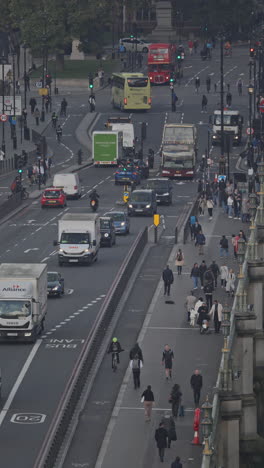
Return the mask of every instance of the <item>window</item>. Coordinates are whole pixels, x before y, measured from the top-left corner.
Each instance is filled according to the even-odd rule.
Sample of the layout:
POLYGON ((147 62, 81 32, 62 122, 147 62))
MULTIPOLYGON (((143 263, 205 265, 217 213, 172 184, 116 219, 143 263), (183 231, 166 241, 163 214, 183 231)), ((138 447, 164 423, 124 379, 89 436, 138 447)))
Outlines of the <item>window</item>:
POLYGON ((124 89, 124 79, 120 77, 117 76, 113 76, 113 82, 112 86, 120 89, 124 89))
POLYGON ((69 233, 63 232, 61 236, 60 244, 90 244, 90 234, 88 233, 69 233))
POLYGON ((136 193, 132 192, 131 199, 132 202, 143 202, 150 201, 151 199, 151 194, 149 193, 136 193))
POLYGON ((132 88, 147 87, 148 83, 148 78, 128 78, 127 81, 129 87, 132 88))

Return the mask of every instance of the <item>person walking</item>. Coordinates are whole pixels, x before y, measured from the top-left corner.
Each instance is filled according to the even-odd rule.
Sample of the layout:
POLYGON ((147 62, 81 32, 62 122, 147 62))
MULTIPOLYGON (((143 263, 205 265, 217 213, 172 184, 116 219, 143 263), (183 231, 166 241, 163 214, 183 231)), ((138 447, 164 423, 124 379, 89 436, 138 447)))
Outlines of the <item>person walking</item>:
POLYGON ((233 298, 234 297, 235 287, 236 276, 232 268, 228 272, 227 276, 226 285, 226 291, 230 297, 230 294, 233 298))
POLYGON ((195 370, 193 375, 191 376, 190 383, 193 390, 194 399, 194 403, 196 406, 197 408, 199 405, 200 398, 200 394, 203 384, 203 380, 202 375, 201 375, 199 370, 195 370))
POLYGON ((202 195, 199 200, 198 211, 199 209, 199 214, 200 216, 204 216, 205 209, 207 205, 206 199, 205 196, 202 195))
POLYGON ((231 107, 232 103, 232 95, 230 91, 229 90, 226 96, 226 103, 228 107, 231 107))
POLYGON ((37 126, 39 126, 40 112, 38 108, 36 107, 34 111, 34 116, 36 123, 37 126))
POLYGON ((135 359, 133 358, 137 355, 142 362, 142 363, 144 362, 143 358, 143 354, 141 349, 138 343, 136 343, 130 351, 130 352, 129 356, 130 360, 135 359))
POLYGON ((228 267, 226 265, 222 265, 221 267, 220 265, 220 270, 221 286, 223 288, 227 287, 226 286, 228 274, 229 270, 228 272, 228 267))
POLYGON ((239 235, 232 234, 231 242, 233 247, 233 250, 234 258, 237 259, 238 245, 239 235))
POLYGON ((178 275, 181 275, 182 271, 182 268, 184 264, 184 255, 181 249, 178 249, 178 251, 176 255, 176 259, 175 264, 177 267, 178 275))
POLYGON ((203 279, 204 283, 204 287, 207 284, 212 284, 213 288, 214 287, 214 283, 215 283, 213 272, 212 272, 210 267, 208 267, 204 274, 203 279))
POLYGON ((211 79, 209 75, 208 74, 206 81, 206 85, 207 93, 210 93, 211 85, 211 79))
POLYGON ((213 289, 214 291, 213 283, 206 283, 204 287, 204 292, 206 300, 206 302, 208 309, 211 309, 213 301, 213 289))
POLYGON ((198 246, 198 254, 200 255, 204 255, 204 246, 206 241, 205 238, 205 237, 201 230, 196 236, 196 241, 195 246, 199 245, 198 246))
POLYGON ((220 244, 220 257, 226 256, 227 258, 228 254, 229 247, 228 243, 228 240, 225 235, 222 235, 222 237, 219 244, 220 244))
POLYGON ((237 82, 238 95, 241 96, 242 96, 242 92, 243 82, 241 78, 239 78, 237 82))
POLYGON ((141 360, 137 354, 135 354, 133 358, 130 362, 130 366, 132 369, 133 376, 134 386, 135 389, 140 388, 140 373, 141 369, 143 366, 143 364, 141 360))
POLYGON ((53 111, 51 118, 52 123, 52 127, 56 130, 57 126, 58 116, 55 111, 54 113, 53 111))
POLYGON ((220 270, 218 265, 215 260, 213 260, 211 265, 209 266, 211 267, 209 267, 213 274, 214 278, 214 287, 217 288, 217 280, 220 273, 220 270))
POLYGON ((146 390, 142 393, 141 397, 141 401, 145 402, 144 403, 145 417, 145 421, 148 422, 151 420, 152 408, 154 404, 154 395, 151 388, 151 385, 148 385, 146 390))
POLYGON ((67 108, 68 104, 65 98, 63 98, 61 102, 60 115, 61 116, 67 117, 66 116, 67 112, 67 108))
POLYGON ((30 91, 30 76, 26 73, 25 72, 24 80, 26 91, 30 91))
POLYGON ((210 317, 213 318, 214 323, 215 333, 218 334, 220 333, 220 330, 222 319, 223 306, 217 301, 219 300, 214 300, 214 303, 211 308, 209 314, 210 317))
POLYGON ((230 194, 227 199, 228 215, 228 216, 230 219, 233 218, 233 210, 234 202, 233 195, 230 194))
POLYGON ((195 88, 197 94, 199 91, 200 83, 200 79, 197 75, 195 78, 195 88))
POLYGON ((37 104, 36 99, 33 97, 31 97, 29 103, 31 109, 31 113, 33 116, 35 109, 35 108, 37 104))
POLYGON ((207 199, 207 206, 209 218, 209 220, 212 220, 213 212, 214 203, 212 199, 207 199))
POLYGON ((173 283, 174 279, 173 273, 171 269, 170 270, 169 265, 167 265, 166 269, 164 269, 162 276, 164 283, 164 295, 166 295, 170 296, 170 292, 171 284, 173 283))
POLYGON ((172 468, 183 468, 182 465, 181 460, 180 462, 180 457, 178 456, 177 455, 174 462, 172 462, 171 467, 172 468))
POLYGON ((192 278, 193 282, 193 288, 191 289, 195 290, 198 289, 198 281, 200 277, 200 272, 199 268, 198 263, 195 263, 191 271, 190 277, 192 278))
POLYGON ((197 221, 197 217, 195 215, 191 215, 193 216, 190 216, 189 221, 190 230, 191 234, 191 240, 195 239, 194 238, 194 228, 195 224, 197 221))
POLYGON ((200 265, 199 268, 200 279, 201 285, 201 289, 203 289, 204 283, 204 275, 207 269, 207 266, 205 260, 203 260, 200 265))
POLYGON ((171 442, 177 440, 177 437, 175 423, 173 418, 168 411, 166 411, 164 417, 163 417, 161 422, 162 422, 167 432, 168 436, 167 435, 168 441, 168 448, 172 447, 171 446, 171 442))
POLYGON ((202 104, 202 109, 201 111, 202 113, 207 112, 207 106, 208 100, 206 96, 204 94, 202 98, 202 102, 201 106, 202 104))
POLYGON ((188 295, 186 298, 185 304, 187 311, 187 321, 190 322, 190 319, 191 311, 194 310, 195 306, 196 302, 197 304, 197 300, 196 296, 192 295, 188 295))
POLYGON ((172 407, 172 414, 174 418, 177 418, 179 409, 180 406, 182 393, 178 384, 174 384, 174 385, 172 388, 169 401, 171 403, 172 407))
POLYGON ((196 240, 196 237, 199 232, 202 231, 202 228, 200 223, 196 220, 196 221, 193 226, 193 239, 196 240))
POLYGON ((165 367, 165 372, 166 380, 170 379, 168 378, 172 379, 172 365, 174 357, 174 354, 168 344, 166 344, 162 355, 162 365, 166 366, 165 367))
POLYGON ((158 450, 160 459, 161 462, 165 462, 164 461, 165 448, 167 447, 167 442, 168 434, 164 426, 163 422, 161 422, 158 429, 156 429, 155 434, 155 438, 157 445, 158 450))

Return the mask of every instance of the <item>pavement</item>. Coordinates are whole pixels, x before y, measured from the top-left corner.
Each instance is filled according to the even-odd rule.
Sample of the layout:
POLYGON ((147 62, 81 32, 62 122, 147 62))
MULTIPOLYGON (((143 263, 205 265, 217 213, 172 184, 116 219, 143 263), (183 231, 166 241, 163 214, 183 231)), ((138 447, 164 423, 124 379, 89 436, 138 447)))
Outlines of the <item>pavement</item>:
MULTIPOLYGON (((190 464, 195 468, 201 467, 202 447, 192 445, 194 408, 193 396, 190 384, 190 377, 195 369, 200 369, 203 377, 203 386, 200 403, 204 402, 207 395, 212 403, 221 355, 220 351, 223 344, 223 334, 215 335, 213 331, 210 335, 200 335, 198 326, 192 328, 187 321, 187 313, 184 305, 186 296, 190 293, 192 285, 190 271, 194 262, 200 263, 204 258, 208 266, 214 260, 220 265, 225 263, 219 257, 219 243, 222 233, 230 238, 233 233, 237 234, 241 228, 246 229, 240 220, 227 219, 220 208, 215 208, 213 220, 209 222, 207 214, 199 219, 206 237, 205 255, 199 256, 193 242, 189 241, 187 245, 176 245, 172 250, 168 262, 174 273, 174 281, 170 299, 174 304, 165 303, 168 298, 163 296, 163 281, 160 280, 137 340, 143 350, 144 366, 141 372, 141 388, 135 391, 130 367, 128 367, 120 389, 97 461, 95 468, 134 468, 136 455, 138 468, 157 468, 161 466, 155 444, 154 433, 166 411, 171 412, 171 407, 168 403, 169 394, 174 383, 178 383, 181 387, 185 409, 185 416, 176 420, 177 441, 172 443, 171 449, 166 449, 163 467, 168 468, 177 455, 180 456, 185 465, 190 464), (151 423, 145 422, 143 405, 140 401, 142 391, 150 384, 154 393, 155 402, 151 423), (171 381, 166 381, 163 367, 161 363, 162 351, 167 342, 174 353, 173 376, 171 381), (182 275, 178 277, 175 264, 177 248, 182 248, 185 259, 182 275)), ((213 299, 218 299, 220 303, 232 306, 232 300, 220 286, 218 281, 218 286, 213 295, 213 299)), ((238 274, 238 266, 232 255, 232 247, 226 264, 238 274)), ((196 297, 204 296, 200 289, 195 291, 196 297)), ((117 335, 122 343, 122 336, 117 335)))

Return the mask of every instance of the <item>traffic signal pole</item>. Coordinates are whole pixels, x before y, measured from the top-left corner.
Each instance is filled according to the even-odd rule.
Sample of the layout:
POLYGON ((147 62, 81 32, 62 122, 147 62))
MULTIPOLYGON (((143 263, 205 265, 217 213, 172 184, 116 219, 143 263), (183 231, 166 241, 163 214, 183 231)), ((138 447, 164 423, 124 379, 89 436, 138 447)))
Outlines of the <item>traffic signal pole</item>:
POLYGON ((224 58, 223 43, 224 41, 223 34, 221 34, 220 49, 220 88, 221 108, 221 156, 225 155, 224 154, 224 65, 224 58))

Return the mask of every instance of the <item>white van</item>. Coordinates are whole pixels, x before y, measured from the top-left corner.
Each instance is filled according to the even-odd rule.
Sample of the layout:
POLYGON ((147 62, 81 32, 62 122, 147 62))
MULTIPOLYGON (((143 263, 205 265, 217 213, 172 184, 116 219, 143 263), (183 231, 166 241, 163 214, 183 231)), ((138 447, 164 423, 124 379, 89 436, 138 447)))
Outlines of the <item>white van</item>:
POLYGON ((114 123, 110 124, 111 131, 117 131, 122 132, 122 139, 123 137, 122 145, 125 150, 129 150, 134 151, 135 141, 134 129, 134 125, 131 123, 114 123))
POLYGON ((54 175, 53 182, 53 186, 62 188, 68 198, 79 198, 81 195, 81 184, 79 178, 78 173, 59 173, 54 175))

